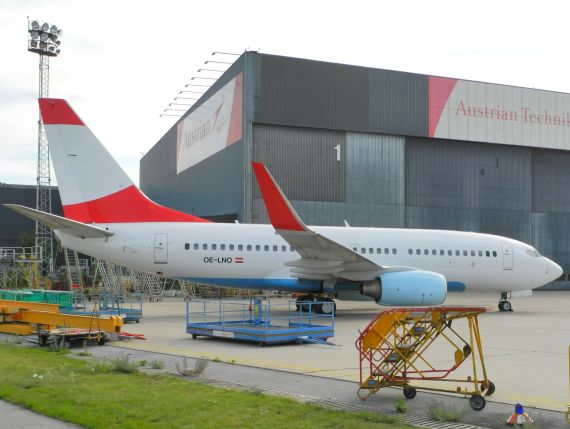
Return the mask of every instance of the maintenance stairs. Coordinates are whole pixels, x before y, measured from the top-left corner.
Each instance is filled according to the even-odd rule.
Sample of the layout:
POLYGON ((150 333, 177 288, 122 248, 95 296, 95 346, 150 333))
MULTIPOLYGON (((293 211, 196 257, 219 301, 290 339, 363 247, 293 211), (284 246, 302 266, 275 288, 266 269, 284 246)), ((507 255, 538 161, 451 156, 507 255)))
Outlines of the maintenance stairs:
POLYGON ((364 400, 382 388, 391 386, 403 388, 404 396, 409 399, 415 397, 417 389, 452 393, 470 396, 470 405, 475 410, 482 410, 486 404, 483 396, 491 395, 496 388, 488 378, 483 356, 483 351, 477 317, 486 311, 486 307, 440 306, 442 307, 395 308, 381 312, 361 333, 355 344, 360 356, 360 387, 357 395, 364 400), (449 377, 467 360, 471 360, 471 373, 453 379, 449 377), (441 386, 445 381, 460 384, 452 389, 441 386), (461 326, 461 321, 467 321, 467 326, 461 326))
POLYGON ((83 295, 84 289, 84 283, 81 270, 80 262, 77 251, 67 248, 63 248, 64 257, 65 261, 67 278, 70 289, 75 295, 79 296, 83 295))
POLYGON ((98 259, 96 265, 96 276, 100 277, 104 291, 115 297, 122 297, 128 292, 132 292, 145 294, 150 301, 158 301, 162 298, 162 294, 166 279, 162 277, 125 268, 110 262, 98 259))

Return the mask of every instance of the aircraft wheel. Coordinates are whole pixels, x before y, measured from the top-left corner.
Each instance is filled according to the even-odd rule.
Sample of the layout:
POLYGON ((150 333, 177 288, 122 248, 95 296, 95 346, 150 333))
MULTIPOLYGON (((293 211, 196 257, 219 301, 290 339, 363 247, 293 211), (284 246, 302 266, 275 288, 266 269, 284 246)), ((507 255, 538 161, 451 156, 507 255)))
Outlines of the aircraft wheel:
POLYGON ((512 311, 512 306, 510 302, 506 300, 503 300, 499 302, 498 307, 501 312, 505 312, 512 311))
POLYGON ((335 313, 336 313, 336 308, 335 304, 333 300, 329 298, 325 298, 321 300, 324 304, 319 305, 317 309, 319 310, 318 313, 326 315, 331 315, 335 313))
POLYGON ((105 335, 100 335, 97 341, 97 344, 101 346, 106 344, 106 339, 105 335))
POLYGON ((486 404, 486 401, 483 396, 477 394, 473 394, 469 400, 469 403, 472 409, 476 411, 480 411, 484 409, 486 404))
POLYGON ((416 396, 417 392, 415 388, 410 386, 404 386, 403 389, 403 395, 408 399, 412 399, 416 396))
POLYGON ((314 301, 314 300, 311 296, 307 295, 302 295, 297 298, 296 303, 297 301, 296 306, 298 311, 302 308, 303 312, 308 312, 311 307, 308 303, 300 304, 299 303, 301 302, 314 301))

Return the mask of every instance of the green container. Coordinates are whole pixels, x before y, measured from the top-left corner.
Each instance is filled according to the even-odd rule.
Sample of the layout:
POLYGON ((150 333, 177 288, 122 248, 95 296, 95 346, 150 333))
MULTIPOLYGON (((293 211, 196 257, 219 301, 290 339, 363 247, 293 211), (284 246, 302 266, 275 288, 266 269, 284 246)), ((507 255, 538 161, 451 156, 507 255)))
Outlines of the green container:
POLYGON ((12 300, 29 302, 44 303, 57 304, 61 307, 72 307, 73 303, 73 296, 71 291, 55 291, 39 289, 31 290, 23 289, 25 290, 0 290, 0 298, 6 300, 12 300))

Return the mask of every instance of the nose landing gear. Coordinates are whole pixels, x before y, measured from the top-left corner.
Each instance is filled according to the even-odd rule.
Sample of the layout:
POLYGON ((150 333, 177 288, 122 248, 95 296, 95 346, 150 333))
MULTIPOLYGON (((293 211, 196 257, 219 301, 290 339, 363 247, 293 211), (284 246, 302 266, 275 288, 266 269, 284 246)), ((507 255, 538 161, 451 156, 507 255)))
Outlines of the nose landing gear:
POLYGON ((506 312, 513 311, 512 306, 510 302, 507 298, 508 296, 506 292, 501 292, 501 297, 498 304, 499 311, 504 312, 506 312))

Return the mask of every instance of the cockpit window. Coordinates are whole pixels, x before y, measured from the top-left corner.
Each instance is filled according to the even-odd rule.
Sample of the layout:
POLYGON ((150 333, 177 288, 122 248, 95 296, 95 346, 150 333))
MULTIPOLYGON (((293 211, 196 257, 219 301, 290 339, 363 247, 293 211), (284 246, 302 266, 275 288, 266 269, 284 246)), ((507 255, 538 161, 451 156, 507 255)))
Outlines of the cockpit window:
POLYGON ((537 250, 531 249, 527 249, 526 252, 529 256, 536 258, 540 257, 541 256, 539 252, 537 250))

